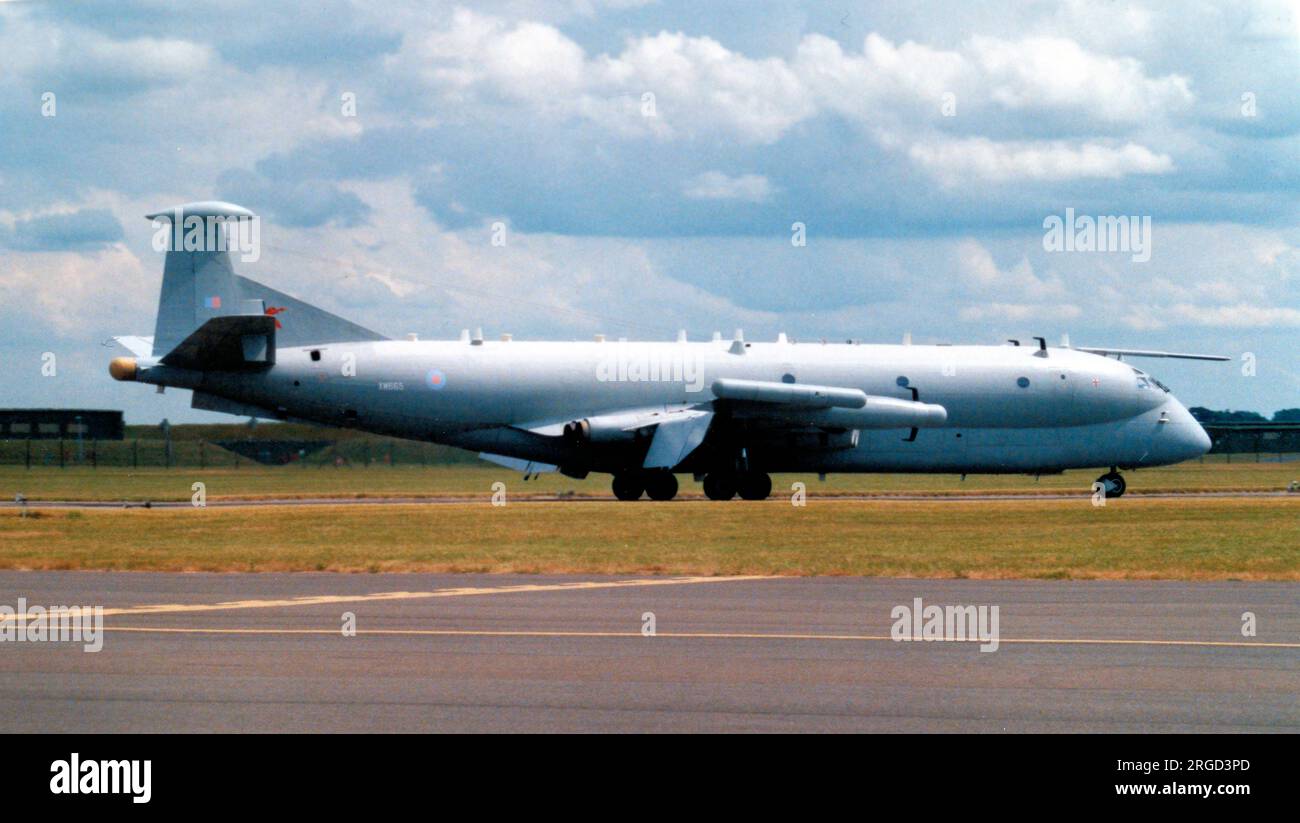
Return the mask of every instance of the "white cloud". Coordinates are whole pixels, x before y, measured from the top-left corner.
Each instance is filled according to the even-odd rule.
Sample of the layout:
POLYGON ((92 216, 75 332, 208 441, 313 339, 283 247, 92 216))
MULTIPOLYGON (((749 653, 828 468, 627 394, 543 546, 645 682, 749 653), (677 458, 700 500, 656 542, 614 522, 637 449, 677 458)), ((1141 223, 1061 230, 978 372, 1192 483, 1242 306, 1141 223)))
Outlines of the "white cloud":
POLYGON ((601 57, 593 63, 596 84, 639 96, 646 91, 656 95, 656 118, 661 118, 675 133, 688 134, 709 130, 709 124, 758 143, 773 142, 796 123, 815 114, 814 103, 797 74, 780 58, 753 60, 726 48, 712 38, 664 32, 657 35, 630 40, 626 49, 616 57, 601 57))
POLYGON ((684 194, 690 199, 719 200, 737 200, 754 203, 766 201, 772 193, 772 186, 765 176, 754 174, 744 174, 732 177, 718 171, 707 171, 688 181, 684 188, 684 194))
POLYGON ((1262 306, 1242 303, 1231 305, 1207 306, 1187 304, 1174 305, 1167 310, 1167 317, 1171 320, 1195 325, 1234 328, 1259 328, 1283 326, 1292 327, 1300 326, 1300 309, 1276 306, 1262 306))
POLYGON ((461 329, 482 326, 489 336, 508 330, 521 339, 602 332, 639 338, 669 339, 680 325, 700 329, 722 318, 742 324, 762 315, 736 306, 731 300, 665 275, 648 257, 642 242, 620 238, 575 238, 510 230, 506 246, 493 246, 487 225, 449 232, 417 205, 406 181, 380 181, 344 185, 373 208, 372 220, 359 226, 280 230, 281 240, 266 251, 257 266, 235 266, 239 272, 389 335, 417 332, 423 339, 453 338, 461 329), (658 306, 653 316, 645 315, 644 306, 658 306))
MULTIPOLYGON (((88 329, 105 329, 105 323, 156 304, 156 292, 151 283, 147 288, 138 288, 141 281, 152 281, 159 275, 147 273, 144 262, 121 244, 115 244, 103 250, 91 253, 59 252, 31 253, 8 253, 4 275, 0 280, 0 317, 5 317, 4 325, 28 330, 29 334, 49 334, 75 337, 84 335, 88 329), (112 317, 105 317, 105 306, 113 307, 112 317)), ((105 330, 122 334, 149 333, 136 327, 105 330)))
POLYGON ((366 271, 363 276, 381 284, 394 296, 400 298, 408 297, 421 289, 420 285, 381 271, 366 271))
POLYGON ((846 53, 837 42, 825 36, 814 34, 804 37, 797 48, 794 67, 821 107, 863 123, 879 123, 891 106, 901 103, 918 104, 937 114, 943 93, 960 91, 966 87, 971 65, 957 52, 939 50, 909 41, 897 46, 873 32, 865 38, 862 54, 846 53))
POLYGON ((897 44, 874 32, 866 36, 860 51, 846 51, 834 40, 821 34, 805 34, 790 57, 753 58, 727 48, 713 38, 666 31, 628 39, 621 53, 591 56, 553 25, 535 22, 512 22, 462 9, 443 28, 408 38, 386 65, 394 74, 415 76, 450 100, 524 104, 535 111, 596 121, 613 131, 683 138, 718 132, 761 144, 775 142, 800 122, 831 112, 873 130, 901 117, 921 126, 938 114, 943 95, 952 91, 964 112, 993 108, 1030 112, 1069 110, 1078 117, 1106 124, 1147 122, 1191 104, 1193 98, 1187 78, 1176 75, 1149 77, 1138 60, 1091 53, 1072 40, 1056 37, 1027 37, 1017 41, 975 36, 953 51, 908 41, 897 44), (655 94, 655 116, 646 117, 638 104, 646 92, 655 94))
POLYGON ((908 151, 910 158, 945 185, 953 186, 974 180, 1000 183, 1017 180, 1044 181, 1060 181, 1087 178, 1115 179, 1134 174, 1164 174, 1174 170, 1173 158, 1134 143, 1115 146, 1097 142, 1077 144, 1061 141, 1014 141, 998 142, 982 137, 917 143, 908 151))
POLYGON ((139 37, 119 41, 94 30, 72 26, 57 28, 38 24, 25 16, 13 15, 6 18, 0 29, 0 50, 5 54, 6 78, 39 76, 56 92, 85 85, 102 93, 140 90, 144 88, 170 85, 210 72, 218 62, 215 51, 210 45, 178 38, 139 37))
POLYGON ((412 73, 454 101, 515 102, 541 112, 599 122, 614 131, 682 135, 721 130, 755 142, 771 142, 815 109, 795 74, 781 59, 753 60, 729 50, 711 38, 665 32, 629 40, 622 54, 588 57, 581 47, 553 26, 535 22, 513 23, 462 9, 457 10, 447 26, 404 43, 401 53, 387 61, 388 69, 396 74, 412 73), (655 95, 654 116, 644 115, 639 102, 647 92, 655 95))
POLYGON ((1140 61, 1126 57, 1120 58, 1089 53, 1073 40, 1061 37, 1028 37, 1016 42, 977 35, 970 40, 969 50, 987 85, 989 99, 1008 109, 1084 109, 1108 121, 1137 122, 1165 112, 1179 110, 1191 104, 1194 99, 1187 78, 1177 75, 1152 78, 1147 76, 1140 61))
POLYGON ((500 19, 460 9, 455 12, 448 27, 434 30, 416 41, 413 52, 407 55, 422 78, 456 96, 482 90, 506 99, 534 102, 541 106, 574 94, 584 83, 585 56, 581 48, 551 25, 533 22, 521 22, 513 26, 500 19))
POLYGON ((983 245, 972 239, 968 239, 961 242, 958 247, 958 252, 961 269, 968 281, 977 286, 984 287, 995 286, 1004 280, 1004 276, 997 266, 991 254, 983 245))
POLYGON ((1083 313, 1078 306, 1071 304, 1041 305, 1034 304, 999 302, 966 307, 960 310, 959 316, 962 320, 970 322, 1001 321, 1027 321, 1066 320, 1078 317, 1083 313))

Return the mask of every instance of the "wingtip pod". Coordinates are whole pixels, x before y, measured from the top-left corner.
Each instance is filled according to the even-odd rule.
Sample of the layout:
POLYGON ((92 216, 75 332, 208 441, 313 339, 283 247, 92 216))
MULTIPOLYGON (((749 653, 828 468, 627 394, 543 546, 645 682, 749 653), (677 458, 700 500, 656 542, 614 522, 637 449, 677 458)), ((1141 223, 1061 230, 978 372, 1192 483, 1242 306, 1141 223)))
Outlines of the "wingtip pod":
POLYGON ((232 203, 221 201, 198 201, 174 206, 168 209, 145 215, 146 219, 152 220, 167 219, 175 220, 178 216, 182 222, 189 217, 220 217, 228 219, 250 219, 256 216, 253 212, 246 208, 232 203))
POLYGON ((112 378, 119 381, 135 381, 137 374, 137 362, 135 358, 129 357, 118 357, 110 361, 109 368, 109 372, 112 378))
POLYGON ((774 403, 807 408, 824 408, 835 407, 860 408, 867 404, 868 396, 859 389, 804 384, 781 383, 730 378, 718 378, 712 385, 712 390, 717 399, 774 403))

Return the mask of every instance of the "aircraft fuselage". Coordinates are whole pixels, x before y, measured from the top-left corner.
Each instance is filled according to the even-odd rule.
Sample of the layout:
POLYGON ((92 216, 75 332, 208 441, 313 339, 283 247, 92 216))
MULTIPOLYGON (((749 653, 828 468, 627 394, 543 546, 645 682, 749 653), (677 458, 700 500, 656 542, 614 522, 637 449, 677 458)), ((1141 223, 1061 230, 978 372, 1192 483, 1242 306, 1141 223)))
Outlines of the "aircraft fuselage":
MULTIPOLYGON (((940 406, 948 412, 944 423, 910 432, 907 428, 864 429, 852 434, 794 428, 774 435, 732 420, 733 440, 752 466, 763 471, 1031 473, 1100 466, 1141 467, 1175 463, 1203 454, 1210 446, 1205 432, 1180 403, 1156 381, 1123 362, 1067 348, 799 343, 678 342, 674 343, 464 341, 388 341, 356 342, 276 349, 274 365, 258 372, 194 372, 143 362, 136 380, 181 386, 227 402, 200 408, 309 420, 587 470, 619 472, 631 451, 579 452, 558 433, 564 422, 632 409, 672 409, 706 404, 723 416, 731 414, 711 389, 718 378, 842 387, 940 406)), ((704 449, 676 469, 706 471, 710 452, 704 449)))

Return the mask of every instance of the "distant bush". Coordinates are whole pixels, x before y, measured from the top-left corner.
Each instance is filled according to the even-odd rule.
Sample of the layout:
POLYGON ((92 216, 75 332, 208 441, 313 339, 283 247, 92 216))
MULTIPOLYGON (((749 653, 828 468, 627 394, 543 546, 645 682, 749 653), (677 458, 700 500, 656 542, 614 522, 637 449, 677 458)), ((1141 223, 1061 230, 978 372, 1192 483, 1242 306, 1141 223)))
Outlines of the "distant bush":
POLYGON ((0 440, 0 464, 41 466, 84 465, 131 467, 190 466, 219 467, 249 465, 251 461, 217 445, 215 441, 327 441, 327 447, 299 457, 295 456, 287 464, 326 465, 422 465, 475 464, 480 462, 475 453, 442 445, 380 436, 354 430, 286 423, 260 423, 254 427, 244 424, 187 424, 170 426, 170 446, 160 426, 127 426, 124 441, 33 440, 17 439, 0 440))

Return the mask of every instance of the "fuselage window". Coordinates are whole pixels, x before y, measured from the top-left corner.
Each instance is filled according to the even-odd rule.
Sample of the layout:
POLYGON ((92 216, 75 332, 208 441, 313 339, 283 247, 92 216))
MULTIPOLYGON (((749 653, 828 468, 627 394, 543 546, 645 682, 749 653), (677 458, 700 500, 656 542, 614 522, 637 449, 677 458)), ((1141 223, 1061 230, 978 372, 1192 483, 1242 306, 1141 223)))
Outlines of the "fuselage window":
POLYGON ((1023 388, 1027 388, 1030 384, 1030 380, 1026 377, 1023 376, 1018 378, 1016 382, 1019 387, 1023 388))

